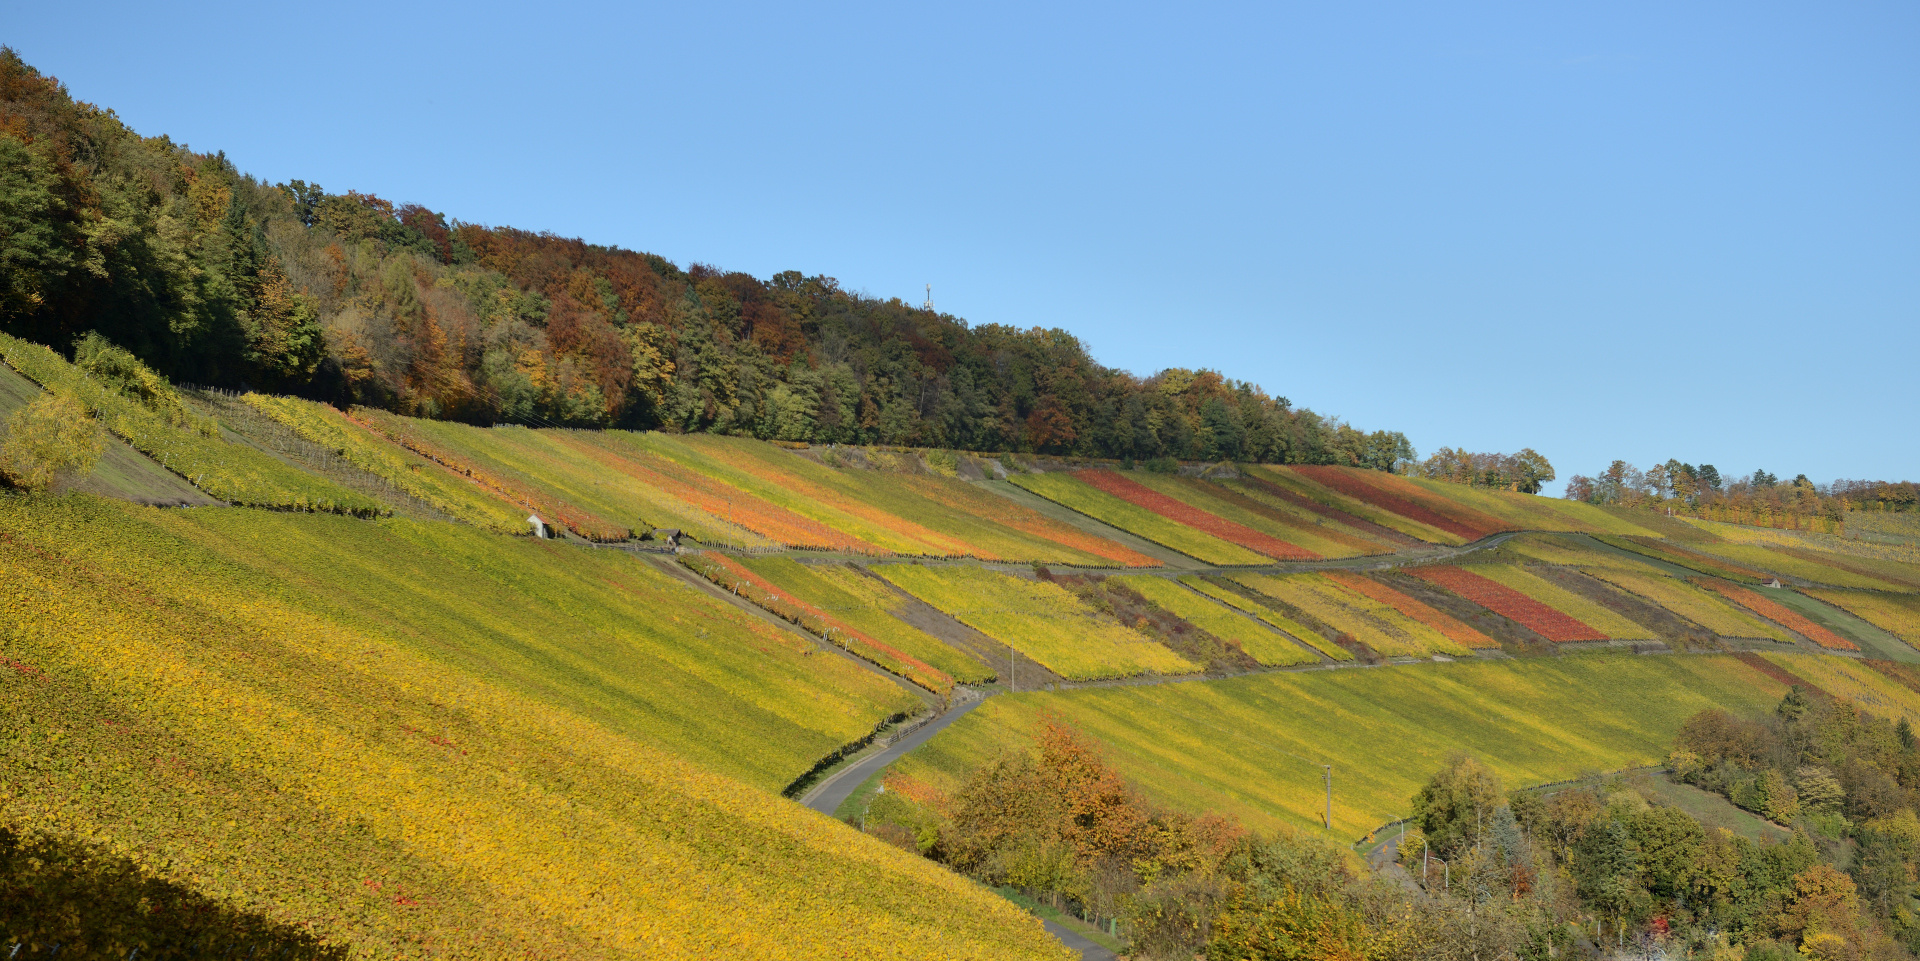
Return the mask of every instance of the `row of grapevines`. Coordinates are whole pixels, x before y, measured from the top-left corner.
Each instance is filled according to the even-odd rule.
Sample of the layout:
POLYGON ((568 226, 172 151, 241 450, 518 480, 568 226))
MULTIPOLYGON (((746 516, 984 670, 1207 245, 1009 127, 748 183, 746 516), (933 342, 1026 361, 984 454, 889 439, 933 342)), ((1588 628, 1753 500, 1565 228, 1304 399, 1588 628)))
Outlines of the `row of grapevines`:
POLYGON ((1142 484, 1109 470, 1085 470, 1075 474, 1077 480, 1170 520, 1199 530, 1278 560, 1314 560, 1318 555, 1272 535, 1232 521, 1173 496, 1142 484))
POLYGON ((1497 648, 1497 642, 1453 617, 1378 581, 1355 572, 1335 570, 1326 572, 1325 577, 1356 593, 1388 606, 1401 614, 1436 630, 1449 639, 1465 647, 1473 649, 1497 648))
POLYGON ((1463 508, 1451 509, 1411 483, 1383 472, 1328 466, 1301 466, 1291 468, 1298 474, 1324 487, 1404 517, 1472 541, 1512 527, 1508 524, 1477 511, 1463 508))
POLYGON ((1545 638, 1555 642, 1600 641, 1608 639, 1605 634, 1567 614, 1509 587, 1462 568, 1440 565, 1412 568, 1408 572, 1472 602, 1519 623, 1545 638))
POLYGON ((1920 649, 1920 596, 1820 589, 1810 589, 1804 593, 1841 608, 1898 637, 1909 644, 1920 649))
POLYGON ((1750 589, 1711 578, 1695 578, 1694 583, 1713 590, 1753 612, 1802 635, 1822 647, 1839 650, 1859 650, 1857 645, 1785 606, 1750 589))
POLYGON ((1354 660, 1354 654, 1324 637, 1321 633, 1294 620, 1286 613, 1267 603, 1257 602, 1221 584, 1200 576, 1189 575, 1179 578, 1180 583, 1207 596, 1256 618, 1335 661, 1354 660))
POLYGON ((713 552, 695 552, 680 555, 679 560, 685 566, 718 585, 768 611, 842 648, 930 690, 945 695, 954 687, 952 677, 827 613, 808 601, 776 586, 735 559, 713 552))
MULTIPOLYGON (((1155 801, 1183 811, 1231 815, 1253 828, 1320 830, 1330 787, 1335 836, 1354 839, 1406 813, 1406 803, 1453 752, 1469 751, 1513 787, 1532 785, 1663 761, 1681 725, 1700 711, 1717 708, 1743 717, 1772 709, 1787 687, 1728 655, 1672 658, 1601 655, 1572 658, 1478 659, 1397 667, 1390 670, 1269 672, 1194 684, 1112 686, 991 698, 894 768, 922 785, 947 792, 1006 745, 1022 743, 1048 721, 1070 723, 1103 745, 1103 759, 1155 801)), ((1792 654, 1781 657, 1796 667, 1814 661, 1852 679, 1871 681, 1875 672, 1849 658, 1792 654)), ((1920 706, 1920 695, 1903 698, 1909 711, 1920 706)))
POLYGON ((330 450, 354 466, 387 480, 401 491, 459 519, 499 533, 519 534, 529 531, 524 508, 499 497, 468 478, 458 476, 433 461, 410 455, 405 448, 387 441, 331 406, 297 398, 248 393, 241 399, 313 444, 330 450))
POLYGON ((1207 533, 1169 519, 1143 507, 1091 486, 1068 472, 1012 474, 1008 479, 1014 484, 1042 497, 1149 541, 1212 564, 1249 566, 1271 563, 1268 557, 1207 533))
POLYGON ((1098 615, 1070 592, 1052 583, 1030 581, 972 566, 940 566, 893 563, 876 565, 870 569, 904 590, 992 638, 1009 645, 1063 677, 1080 680, 1134 676, 1147 673, 1182 674, 1198 671, 1201 667, 1151 639, 1098 615))
POLYGON ((217 421, 192 414, 161 378, 145 371, 150 398, 139 400, 96 379, 47 348, 0 333, 0 359, 49 390, 71 394, 117 436, 214 497, 244 506, 375 516, 386 512, 380 503, 284 463, 252 447, 223 440, 217 421))
POLYGON ((1422 657, 1435 653, 1464 654, 1466 649, 1439 631, 1407 616, 1367 595, 1351 590, 1321 574, 1299 574, 1278 577, 1255 575, 1237 575, 1234 579, 1244 586, 1285 603, 1389 656, 1422 657))
POLYGON ((894 615, 911 602, 888 584, 845 564, 809 565, 784 557, 745 557, 736 561, 782 590, 803 599, 836 620, 928 664, 964 683, 975 683, 993 679, 994 673, 975 659, 894 615))
POLYGON ((1148 575, 1130 575, 1114 579, 1139 593, 1152 603, 1227 642, 1234 644, 1264 666, 1284 666, 1316 662, 1317 658, 1294 642, 1255 619, 1236 612, 1167 578, 1148 575))

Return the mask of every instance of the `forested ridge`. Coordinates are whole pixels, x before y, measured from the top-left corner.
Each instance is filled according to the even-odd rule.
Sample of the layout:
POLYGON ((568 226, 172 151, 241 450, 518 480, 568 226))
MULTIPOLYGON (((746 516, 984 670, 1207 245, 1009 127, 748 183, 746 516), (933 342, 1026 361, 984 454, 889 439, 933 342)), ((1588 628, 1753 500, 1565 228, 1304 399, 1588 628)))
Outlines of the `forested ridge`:
POLYGON ((268 184, 241 173, 223 153, 198 153, 163 136, 141 137, 108 110, 79 102, 8 49, 0 51, 0 330, 65 350, 94 330, 178 381, 272 391, 447 420, 726 433, 789 441, 872 443, 1141 459, 1166 457, 1395 467, 1411 460, 1414 451, 1399 432, 1364 432, 1212 371, 1166 370, 1144 378, 1102 366, 1065 330, 982 324, 842 289, 833 278, 786 271, 767 279, 519 229, 463 223, 426 208, 306 183, 268 184))

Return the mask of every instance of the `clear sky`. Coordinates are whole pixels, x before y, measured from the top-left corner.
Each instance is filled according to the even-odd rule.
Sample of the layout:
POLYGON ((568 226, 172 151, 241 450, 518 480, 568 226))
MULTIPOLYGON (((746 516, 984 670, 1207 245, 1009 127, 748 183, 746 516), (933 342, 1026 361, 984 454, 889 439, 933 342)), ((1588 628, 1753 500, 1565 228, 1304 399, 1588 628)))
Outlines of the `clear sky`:
POLYGON ((240 169, 273 182, 297 178, 426 205, 466 221, 542 230, 767 276, 784 268, 833 275, 849 288, 918 302, 931 282, 937 306, 971 322, 1068 328, 1104 363, 1145 374, 1168 366, 1211 367, 1362 427, 1405 430, 1418 448, 1539 449, 1566 475, 1675 457, 1737 473, 1920 480, 1920 4, 1897 3, 1323 4, 595 4, 102 4, 10 4, 0 40, 141 132, 227 153, 240 169))

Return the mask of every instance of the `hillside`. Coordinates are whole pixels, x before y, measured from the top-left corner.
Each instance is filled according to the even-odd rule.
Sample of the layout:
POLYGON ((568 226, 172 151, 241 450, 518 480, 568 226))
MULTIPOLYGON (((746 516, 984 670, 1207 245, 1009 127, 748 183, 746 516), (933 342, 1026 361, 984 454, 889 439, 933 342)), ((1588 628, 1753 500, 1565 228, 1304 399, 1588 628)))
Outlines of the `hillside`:
POLYGON ((789 271, 766 279, 511 228, 474 225, 363 193, 255 181, 226 158, 136 133, 0 48, 0 699, 0 949, 25 957, 1060 959, 1119 951, 1139 960, 1605 956, 1608 942, 1716 958, 1911 959, 1920 945, 1920 536, 1910 484, 1719 481, 1711 466, 1616 467, 1560 499, 1536 496, 1554 472, 1540 454, 1416 453, 1397 431, 1363 432, 1211 371, 1105 369, 1066 331, 982 326, 789 271), (1412 823, 1415 855, 1373 835, 1412 823), (1665 781, 1610 775, 1666 765, 1665 781))
POLYGON ((0 339, 6 403, 19 410, 42 384, 80 399, 117 451, 60 495, 0 493, 0 565, 6 576, 3 691, 12 699, 0 843, 98 847, 101 857, 295 945, 386 958, 433 946, 453 956, 492 956, 506 943, 552 957, 624 957, 726 950, 757 956, 836 957, 884 938, 899 957, 1057 957, 1061 948, 1023 913, 900 840, 926 809, 1054 723, 1073 724, 1151 804, 1265 831, 1310 828, 1326 803, 1317 765, 1335 764, 1334 837, 1351 839, 1403 814, 1411 790, 1462 749, 1519 785, 1653 762, 1697 710, 1764 711, 1792 682, 1894 718, 1920 715, 1896 662, 1919 663, 1908 609, 1920 590, 1920 555, 1876 524, 1872 540, 1707 523, 1349 468, 1264 465, 1163 465, 929 449, 775 444, 730 437, 446 423, 277 396, 177 388, 105 345, 67 360, 39 345, 0 339), (882 775, 898 795, 859 828, 810 814, 786 800, 893 717, 968 711, 882 775), (257 506, 162 510, 131 503, 147 495, 95 479, 128 464, 207 503, 257 506), (549 519, 555 538, 530 537, 524 511, 549 519))
POLYGON ((107 111, 80 102, 6 48, 0 55, 0 162, 28 173, 4 202, 33 228, 13 231, 0 282, 0 331, 67 350, 77 336, 94 329, 175 380, 231 388, 251 387, 418 416, 482 423, 651 428, 822 443, 883 444, 1147 459, 1165 457, 1393 466, 1413 453, 1397 431, 1364 432, 1210 371, 1169 370, 1144 378, 1101 366, 1069 332, 981 324, 842 289, 834 278, 787 271, 766 279, 511 227, 490 228, 355 190, 333 193, 299 180, 274 186, 244 175, 223 152, 194 152, 161 136, 140 137, 107 111))
POLYGON ((771 794, 820 756, 916 701, 899 688, 721 604, 628 556, 509 541, 447 527, 218 510, 167 513, 90 499, 0 498, 0 637, 6 638, 4 820, 9 831, 100 839, 148 870, 368 956, 683 956, 718 951, 837 959, 883 938, 898 957, 1058 957, 1036 925, 966 881, 791 805, 771 794))

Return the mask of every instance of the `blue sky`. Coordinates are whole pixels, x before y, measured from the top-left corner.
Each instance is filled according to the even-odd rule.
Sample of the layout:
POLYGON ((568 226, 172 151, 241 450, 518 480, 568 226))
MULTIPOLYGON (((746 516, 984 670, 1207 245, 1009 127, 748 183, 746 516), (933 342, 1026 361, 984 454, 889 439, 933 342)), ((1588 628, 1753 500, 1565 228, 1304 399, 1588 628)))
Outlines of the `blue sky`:
POLYGON ((462 220, 542 230, 765 275, 788 268, 837 276, 846 287, 917 302, 930 282, 938 307, 974 322, 1068 328, 1104 363, 1143 374, 1169 366, 1211 367, 1357 425, 1405 430, 1418 448, 1540 449, 1565 477, 1622 457, 1641 465, 1670 458, 1815 477, 1920 478, 1920 397, 1920 5, 1886 4, 1560 4, 938 5, 520 4, 138 5, 71 2, 13 8, 0 41, 142 132, 225 152, 247 173, 425 204, 462 220))

